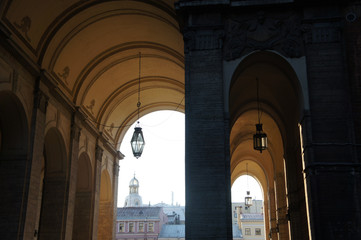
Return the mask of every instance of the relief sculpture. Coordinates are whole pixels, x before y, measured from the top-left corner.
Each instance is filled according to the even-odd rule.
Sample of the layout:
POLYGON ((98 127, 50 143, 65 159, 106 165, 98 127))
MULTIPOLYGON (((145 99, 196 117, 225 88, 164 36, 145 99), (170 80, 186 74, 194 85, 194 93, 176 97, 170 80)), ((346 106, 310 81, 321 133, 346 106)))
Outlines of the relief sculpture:
POLYGON ((232 60, 250 52, 256 50, 276 50, 288 57, 299 57, 303 55, 303 46, 302 39, 301 22, 297 16, 293 16, 280 19, 266 17, 264 12, 260 11, 257 16, 250 20, 246 20, 230 18, 226 26, 226 33, 224 49, 224 56, 226 60, 232 60))

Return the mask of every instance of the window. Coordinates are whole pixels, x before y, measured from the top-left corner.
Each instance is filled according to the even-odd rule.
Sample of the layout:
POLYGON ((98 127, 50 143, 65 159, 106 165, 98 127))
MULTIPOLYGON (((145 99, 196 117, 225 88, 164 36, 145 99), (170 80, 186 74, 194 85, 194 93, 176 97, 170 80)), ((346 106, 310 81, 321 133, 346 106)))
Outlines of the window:
POLYGON ((251 228, 245 228, 245 235, 251 235, 251 228))
POLYGON ((134 223, 129 223, 129 232, 134 232, 134 223))
POLYGON ((124 224, 122 221, 120 224, 119 222, 119 227, 118 231, 120 232, 124 232, 124 224))
POLYGON ((234 214, 234 218, 237 218, 237 212, 235 210, 234 214))
POLYGON ((148 232, 154 232, 154 224, 153 223, 149 223, 148 226, 148 232))
POLYGON ((255 235, 261 235, 261 228, 256 228, 255 231, 255 235))
POLYGON ((144 232, 144 223, 140 222, 138 226, 138 232, 144 232))

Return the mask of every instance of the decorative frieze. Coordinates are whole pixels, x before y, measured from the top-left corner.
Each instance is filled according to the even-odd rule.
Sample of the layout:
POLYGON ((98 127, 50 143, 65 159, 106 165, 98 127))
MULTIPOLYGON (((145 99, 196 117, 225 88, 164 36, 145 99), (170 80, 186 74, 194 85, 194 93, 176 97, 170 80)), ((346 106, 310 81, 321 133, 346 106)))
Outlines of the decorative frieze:
POLYGON ((200 31, 193 30, 189 30, 184 33, 185 51, 186 52, 197 50, 207 50, 218 49, 222 48, 223 40, 222 41, 224 34, 223 30, 198 30, 200 31))
POLYGON ((234 16, 229 18, 226 24, 226 31, 224 51, 224 58, 227 60, 232 60, 238 58, 247 53, 256 50, 276 50, 288 57, 295 58, 300 57, 304 55, 304 48, 302 40, 302 31, 301 18, 296 14, 290 14, 289 16, 273 17, 268 17, 264 12, 260 11, 252 17, 248 16, 236 17, 234 16))
POLYGON ((313 24, 306 24, 302 27, 305 31, 304 39, 306 44, 315 43, 320 43, 339 42, 341 39, 341 33, 339 24, 331 23, 315 23, 313 24))

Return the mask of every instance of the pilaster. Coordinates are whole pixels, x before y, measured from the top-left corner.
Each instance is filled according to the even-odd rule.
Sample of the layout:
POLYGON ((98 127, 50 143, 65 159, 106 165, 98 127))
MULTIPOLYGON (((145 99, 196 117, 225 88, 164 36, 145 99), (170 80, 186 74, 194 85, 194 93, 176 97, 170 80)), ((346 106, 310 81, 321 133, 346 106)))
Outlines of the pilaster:
POLYGON ((28 164, 29 180, 27 202, 26 206, 22 206, 26 209, 24 213, 26 212, 23 228, 24 229, 23 236, 20 232, 20 239, 30 239, 37 235, 38 230, 38 223, 39 219, 37 219, 38 213, 41 210, 38 208, 39 204, 39 190, 41 183, 41 175, 43 154, 44 144, 45 124, 46 118, 46 111, 48 103, 49 98, 41 89, 37 88, 34 93, 34 102, 32 114, 31 131, 31 138, 29 142, 31 143, 28 164))
POLYGON ((98 224, 99 210, 100 190, 101 171, 103 154, 103 150, 98 144, 96 145, 95 154, 96 164, 94 170, 94 187, 93 194, 94 192, 93 199, 93 226, 92 239, 97 239, 98 233, 98 224))
POLYGON ((119 166, 117 157, 114 158, 113 173, 113 185, 112 183, 113 188, 112 193, 113 191, 113 229, 112 227, 113 233, 113 239, 116 239, 116 232, 117 228, 116 224, 117 214, 117 205, 118 187, 119 170, 119 166))
POLYGON ((80 132, 81 130, 78 117, 75 112, 72 117, 72 121, 70 139, 70 153, 69 159, 70 159, 68 172, 66 202, 65 201, 67 212, 65 217, 66 221, 65 238, 66 239, 72 240, 73 228, 74 212, 76 196, 76 191, 77 179, 78 167, 79 145, 80 132))

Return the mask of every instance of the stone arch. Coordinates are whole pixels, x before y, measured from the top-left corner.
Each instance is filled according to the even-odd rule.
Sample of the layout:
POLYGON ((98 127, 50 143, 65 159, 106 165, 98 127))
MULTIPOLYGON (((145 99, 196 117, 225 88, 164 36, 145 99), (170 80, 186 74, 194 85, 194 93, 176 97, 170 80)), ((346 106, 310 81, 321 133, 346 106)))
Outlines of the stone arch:
POLYGON ((73 230, 73 234, 72 239, 91 239, 92 227, 92 214, 91 214, 93 194, 93 184, 92 169, 89 156, 85 151, 79 155, 78 161, 77 180, 75 202, 74 215, 73 230))
POLYGON ((13 93, 9 91, 0 91, 0 190, 1 194, 0 201, 0 233, 3 238, 8 239, 16 239, 24 220, 23 216, 25 209, 23 205, 26 197, 27 190, 25 185, 28 176, 26 176, 28 160, 28 141, 29 133, 28 124, 24 108, 19 98, 13 93))
POLYGON ((99 209, 98 226, 98 239, 112 239, 113 217, 113 204, 117 204, 111 199, 113 198, 112 189, 111 179, 108 170, 104 169, 101 174, 100 193, 99 209))
POLYGON ((67 183, 66 179, 67 175, 67 155, 64 140, 60 132, 57 128, 53 127, 48 130, 45 136, 44 145, 44 159, 45 165, 42 200, 41 206, 39 230, 39 239, 63 239, 65 228, 65 217, 66 199, 67 183))
POLYGON ((304 100, 301 85, 293 68, 285 59, 275 53, 260 51, 252 54, 243 59, 234 72, 230 86, 229 99, 229 104, 231 128, 230 140, 231 152, 231 169, 235 169, 237 165, 244 159, 250 158, 262 165, 268 180, 267 197, 269 202, 270 218, 277 220, 268 222, 273 239, 289 239, 289 231, 293 234, 303 234, 308 237, 306 208, 302 170, 302 162, 298 124, 303 116, 304 106, 304 100), (261 121, 264 131, 268 134, 269 148, 261 154, 253 150, 252 138, 256 130, 255 125, 258 121, 257 100, 257 78, 259 82, 259 101, 261 105, 261 121), (305 226, 303 230, 299 232, 299 225, 305 226), (288 176, 287 182, 284 176, 288 176), (291 193, 287 197, 286 192, 291 193), (290 230, 288 225, 290 219, 290 230), (289 218, 292 214, 294 218, 289 218), (295 205, 300 206, 296 209, 295 205))

